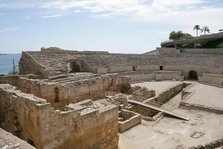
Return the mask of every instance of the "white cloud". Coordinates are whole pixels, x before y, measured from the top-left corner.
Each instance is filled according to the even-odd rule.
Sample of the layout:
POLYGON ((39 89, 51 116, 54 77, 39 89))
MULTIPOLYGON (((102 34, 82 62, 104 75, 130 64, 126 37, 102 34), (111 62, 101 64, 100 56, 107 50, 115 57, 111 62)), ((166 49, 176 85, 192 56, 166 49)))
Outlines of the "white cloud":
POLYGON ((44 19, 49 18, 55 18, 65 16, 67 14, 55 14, 51 15, 46 15, 40 17, 42 18, 46 18, 44 19))
POLYGON ((104 13, 108 12, 119 13, 135 13, 148 10, 163 11, 172 11, 183 7, 192 8, 192 6, 205 3, 205 1, 203 0, 153 0, 149 2, 148 0, 96 0, 57 0, 55 1, 51 1, 46 3, 41 6, 41 8, 62 10, 64 11, 72 9, 80 9, 96 13, 104 13))
POLYGON ((69 1, 59 0, 55 0, 57 1, 48 2, 42 5, 41 8, 51 8, 63 10, 67 10, 75 8, 79 8, 91 5, 92 3, 93 5, 93 1, 91 0, 83 0, 81 1, 77 0, 69 1))
POLYGON ((223 18, 223 8, 218 8, 207 5, 209 4, 207 0, 53 0, 43 4, 41 7, 48 10, 55 10, 63 12, 72 11, 89 12, 93 16, 99 18, 108 18, 116 16, 131 16, 139 21, 143 21, 150 22, 154 23, 155 22, 163 24, 178 24, 182 26, 192 27, 194 24, 207 25, 214 27, 215 31, 221 25, 220 18, 223 18))
POLYGON ((11 28, 6 28, 0 29, 0 33, 11 32, 13 32, 21 30, 21 28, 19 27, 9 27, 11 28))

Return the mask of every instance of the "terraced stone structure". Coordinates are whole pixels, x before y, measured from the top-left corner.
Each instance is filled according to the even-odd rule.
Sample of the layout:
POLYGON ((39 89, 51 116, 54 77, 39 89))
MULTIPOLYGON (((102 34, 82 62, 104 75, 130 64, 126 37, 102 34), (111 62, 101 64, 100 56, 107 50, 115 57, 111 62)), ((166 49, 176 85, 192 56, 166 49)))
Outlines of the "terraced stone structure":
MULTIPOLYGON (((65 50, 53 47, 51 48, 41 48, 41 51, 30 51, 22 52, 22 56, 19 64, 19 75, 11 76, 0 76, 0 127, 12 133, 37 148, 43 149, 60 148, 66 149, 73 148, 81 149, 86 148, 113 149, 118 148, 119 134, 129 130, 144 121, 156 121, 165 115, 169 115, 175 117, 188 121, 189 119, 173 112, 169 110, 165 109, 165 103, 169 102, 172 98, 182 92, 182 101, 192 93, 185 89, 188 84, 181 81, 191 79, 203 83, 223 87, 223 49, 190 49, 160 48, 144 54, 112 54, 107 52, 75 51, 65 50), (166 80, 179 81, 167 89, 161 92, 153 89, 131 85, 131 83, 150 81, 163 81, 166 80)), ((188 106, 185 101, 181 105, 188 106)))
POLYGON ((82 52, 64 50, 57 48, 42 48, 41 51, 31 52, 24 52, 23 51, 19 69, 21 74, 37 74, 44 78, 57 75, 68 74, 71 72, 91 72, 95 74, 118 73, 122 76, 126 76, 130 77, 132 81, 136 81, 155 80, 159 81, 164 80, 177 80, 194 79, 200 82, 222 86, 223 68, 223 61, 222 57, 223 53, 223 49, 186 49, 164 48, 158 48, 154 51, 143 54, 111 54, 107 52, 90 52, 86 51, 82 52))

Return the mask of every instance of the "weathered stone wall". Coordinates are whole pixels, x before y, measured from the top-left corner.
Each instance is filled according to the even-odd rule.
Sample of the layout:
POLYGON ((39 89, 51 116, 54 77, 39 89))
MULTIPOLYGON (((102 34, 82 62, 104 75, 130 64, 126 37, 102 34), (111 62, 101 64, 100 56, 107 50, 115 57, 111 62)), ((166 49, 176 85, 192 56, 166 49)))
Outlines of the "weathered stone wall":
POLYGON ((158 81, 169 80, 173 80, 182 81, 184 78, 182 75, 181 71, 157 71, 152 73, 155 73, 155 80, 158 81))
POLYGON ((125 75, 127 74, 123 75, 132 79, 131 80, 132 82, 143 81, 148 81, 155 80, 155 74, 153 73, 147 74, 143 73, 139 73, 135 74, 137 73, 131 73, 133 74, 129 74, 125 75))
POLYGON ((22 56, 19 62, 19 73, 22 74, 34 74, 39 75, 43 77, 48 77, 50 72, 40 63, 33 58, 32 55, 26 52, 22 52, 22 56))
POLYGON ((7 131, 8 131, 28 142, 34 145, 39 148, 43 148, 39 145, 43 143, 40 137, 41 135, 40 128, 41 130, 41 122, 39 118, 38 108, 38 104, 41 103, 46 104, 46 100, 27 94, 21 93, 20 91, 16 90, 11 86, 9 85, 1 84, 0 87, 0 112, 1 116, 0 123, 0 127, 7 131))
POLYGON ((188 49, 182 49, 182 52, 191 53, 196 53, 211 54, 217 54, 215 55, 223 54, 223 49, 221 48, 210 48, 206 49, 202 48, 203 49, 195 48, 192 48, 188 49))
POLYGON ((77 78, 72 78, 66 82, 60 83, 62 82, 53 82, 48 80, 30 79, 29 79, 25 77, 16 76, 12 76, 0 77, 0 84, 10 84, 17 87, 20 91, 21 90, 26 93, 34 94, 34 95, 47 100, 47 101, 51 103, 54 108, 59 109, 70 103, 75 102, 81 101, 85 99, 91 98, 92 99, 97 99, 105 96, 107 91, 122 92, 126 92, 131 88, 130 84, 130 80, 129 78, 121 77, 117 74, 107 74, 109 75, 105 75, 94 77, 90 77, 90 76, 82 80, 80 80, 77 78))
POLYGON ((158 54, 161 55, 166 55, 164 56, 169 55, 176 55, 180 54, 181 50, 180 49, 172 48, 158 48, 156 49, 158 54))
MULTIPOLYGON (((188 77, 188 73, 193 70, 197 72, 199 76, 203 73, 207 71, 213 71, 216 73, 221 73, 223 70, 223 58, 222 54, 217 54, 201 52, 197 52, 193 53, 189 52, 180 52, 172 51, 171 54, 163 55, 151 55, 129 54, 111 54, 104 52, 88 52, 67 51, 53 52, 49 53, 41 51, 43 52, 27 52, 37 61, 42 65, 48 69, 52 73, 49 75, 60 73, 67 73, 67 62, 73 59, 80 60, 89 65, 89 70, 86 68, 82 70, 98 73, 116 72, 123 73, 121 72, 141 71, 142 74, 144 71, 149 72, 160 70, 161 65, 165 71, 181 71, 185 79, 189 78, 188 77)), ((163 48, 162 51, 166 51, 163 48)))
POLYGON ((54 110, 49 103, 45 100, 29 94, 22 93, 9 85, 1 84, 0 87, 0 111, 1 117, 0 122, 0 126, 4 129, 11 132, 16 135, 39 148, 43 148, 47 149, 56 148, 60 149, 62 148, 66 149, 73 148, 87 148, 91 149, 96 148, 100 149, 107 148, 113 149, 117 148, 118 142, 118 108, 114 105, 108 105, 104 107, 98 109, 81 112, 71 108, 65 111, 54 110))
POLYGON ((136 71, 149 71, 150 72, 155 71, 159 71, 160 69, 159 65, 136 65, 138 66, 134 66, 136 67, 136 71))
POLYGON ((125 110, 123 109, 119 114, 121 118, 122 118, 124 119, 118 122, 119 128, 119 132, 122 133, 139 124, 141 124, 141 116, 138 114, 131 111, 125 110))
POLYGON ((144 103, 151 104, 153 104, 157 106, 161 106, 163 104, 168 101, 176 95, 181 92, 184 86, 184 84, 183 83, 179 83, 179 84, 173 87, 168 89, 161 93, 156 96, 144 101, 144 103))
POLYGON ((183 76, 181 71, 168 71, 164 70, 162 71, 145 72, 132 72, 124 73, 120 73, 120 75, 131 78, 132 83, 133 82, 142 81, 150 81, 154 80, 158 81, 169 80, 175 80, 180 81, 184 80, 184 76, 183 76))
POLYGON ((223 55, 221 52, 222 49, 180 49, 158 48, 156 51, 156 55, 127 54, 111 54, 107 52, 83 52, 62 50, 57 48, 51 48, 47 49, 43 49, 39 52, 23 52, 22 58, 20 63, 21 67, 21 74, 28 73, 39 74, 44 78, 61 74, 69 74, 70 70, 69 65, 74 61, 78 68, 77 71, 86 72, 99 73, 97 74, 111 73, 116 72, 122 75, 130 77, 133 81, 160 80, 173 80, 171 79, 177 80, 188 79, 190 71, 196 71, 198 78, 204 73, 209 73, 222 74, 223 70, 223 55), (163 73, 161 76, 157 74, 154 76, 155 71, 173 71, 181 73, 181 75, 175 74, 171 74, 163 73), (33 59, 36 63, 31 68, 33 59))
POLYGON ((199 77, 198 82, 210 85, 214 85, 219 87, 223 87, 223 75, 221 74, 206 73, 203 73, 201 77, 199 77))

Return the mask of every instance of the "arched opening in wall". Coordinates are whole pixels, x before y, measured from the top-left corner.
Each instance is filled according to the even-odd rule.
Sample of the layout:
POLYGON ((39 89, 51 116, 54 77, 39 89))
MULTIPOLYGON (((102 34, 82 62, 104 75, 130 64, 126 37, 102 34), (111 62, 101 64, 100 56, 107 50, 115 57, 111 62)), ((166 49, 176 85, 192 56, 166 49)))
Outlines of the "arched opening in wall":
POLYGON ((188 77, 189 80, 198 80, 197 72, 195 71, 190 71, 188 77))
POLYGON ((81 70, 81 69, 80 65, 76 62, 71 62, 70 65, 71 69, 70 73, 75 72, 80 72, 81 70))

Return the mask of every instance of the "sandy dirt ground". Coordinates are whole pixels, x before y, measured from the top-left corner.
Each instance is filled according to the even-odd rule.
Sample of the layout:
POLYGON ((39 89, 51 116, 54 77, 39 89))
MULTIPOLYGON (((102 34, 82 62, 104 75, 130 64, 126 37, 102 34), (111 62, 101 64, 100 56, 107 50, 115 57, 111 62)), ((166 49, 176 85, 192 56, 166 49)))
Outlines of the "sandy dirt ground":
MULTIPOLYGON (((178 108, 173 108, 173 112, 186 116, 191 119, 188 121, 181 120, 165 116, 157 122, 147 121, 142 120, 142 124, 139 125, 121 134, 120 133, 119 145, 119 149, 182 149, 202 144, 204 145, 212 141, 223 138, 223 115, 201 111, 193 110, 189 110, 178 108)), ((201 84, 197 83, 194 87, 195 93, 188 101, 199 104, 203 104, 213 106, 217 106, 223 108, 223 88, 214 87, 201 84)), ((144 83, 138 83, 137 85, 148 87, 148 88, 157 90, 160 92, 164 91, 167 88, 173 86, 181 82, 146 82, 144 83)), ((179 104, 180 98, 180 93, 171 100, 166 104, 179 104)))
POLYGON ((191 118, 189 121, 185 121, 172 118, 166 116, 160 120, 157 124, 143 120, 141 125, 135 127, 124 133, 120 134, 119 147, 121 149, 165 149, 163 148, 170 149, 181 149, 199 145, 200 144, 205 144, 207 143, 223 137, 223 115, 219 115, 211 113, 200 111, 196 111, 192 110, 190 111, 181 109, 177 109, 173 112, 184 114, 191 118))
POLYGON ((211 86, 206 85, 198 83, 190 90, 194 90, 195 92, 186 102, 194 104, 197 104, 207 106, 218 108, 223 108, 223 88, 222 88, 211 86))

